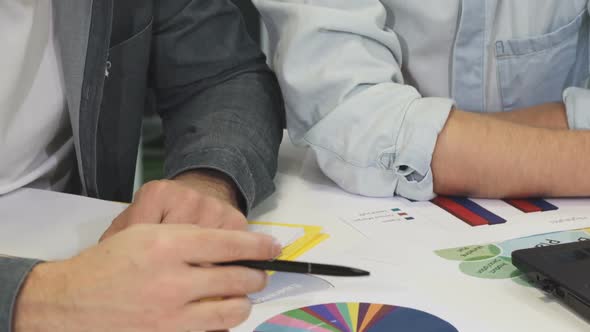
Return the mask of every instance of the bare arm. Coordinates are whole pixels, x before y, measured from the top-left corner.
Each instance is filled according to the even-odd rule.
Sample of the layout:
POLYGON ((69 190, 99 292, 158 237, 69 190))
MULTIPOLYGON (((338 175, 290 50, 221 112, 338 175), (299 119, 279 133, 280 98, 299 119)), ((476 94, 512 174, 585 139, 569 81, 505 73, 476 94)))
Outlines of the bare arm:
POLYGON ((451 114, 437 141, 432 163, 434 178, 434 191, 439 194, 463 195, 492 198, 536 196, 564 197, 569 196, 590 196, 590 180, 587 176, 587 170, 590 163, 590 132, 578 131, 542 129, 491 118, 484 115, 455 110, 451 114))
POLYGON ((564 130, 568 129, 568 121, 565 106, 563 103, 548 103, 540 105, 508 112, 486 113, 489 116, 498 119, 532 127, 554 129, 560 129, 564 130))

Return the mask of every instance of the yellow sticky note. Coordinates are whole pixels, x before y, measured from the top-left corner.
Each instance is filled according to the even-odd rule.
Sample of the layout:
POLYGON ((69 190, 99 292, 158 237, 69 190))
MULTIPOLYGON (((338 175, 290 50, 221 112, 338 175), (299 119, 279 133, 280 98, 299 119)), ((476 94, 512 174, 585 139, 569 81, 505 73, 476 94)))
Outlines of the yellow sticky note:
POLYGON ((315 226, 295 224, 289 224, 266 222, 252 221, 251 224, 258 225, 263 225, 277 227, 277 228, 284 227, 303 229, 305 233, 300 238, 294 241, 289 245, 283 248, 283 253, 277 258, 284 260, 294 260, 310 250, 329 237, 329 235, 322 233, 322 226, 315 226))

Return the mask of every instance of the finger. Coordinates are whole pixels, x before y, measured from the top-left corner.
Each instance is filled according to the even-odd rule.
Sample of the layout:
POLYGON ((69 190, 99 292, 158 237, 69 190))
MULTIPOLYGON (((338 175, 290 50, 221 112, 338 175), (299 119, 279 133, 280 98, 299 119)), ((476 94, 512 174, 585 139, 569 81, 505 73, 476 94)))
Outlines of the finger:
POLYGON ((214 227, 230 230, 240 230, 244 231, 247 230, 248 221, 242 213, 229 204, 221 203, 221 208, 216 208, 210 209, 205 206, 202 210, 201 217, 202 219, 199 224, 208 227, 207 225, 214 225, 214 227))
POLYGON ((183 278, 185 285, 182 289, 192 289, 191 301, 195 301, 200 299, 222 297, 234 297, 243 296, 261 291, 267 285, 268 276, 265 272, 257 270, 241 267, 235 267, 194 267, 183 278))
POLYGON ((128 209, 127 214, 128 218, 132 223, 153 224, 158 224, 162 222, 168 214, 172 211, 182 192, 178 190, 177 185, 170 181, 164 180, 153 181, 143 186, 136 195, 135 200, 128 209))
POLYGON ((111 236, 133 225, 141 223, 146 224, 159 224, 165 216, 170 211, 170 207, 176 198, 168 192, 174 192, 169 188, 173 185, 168 181, 152 181, 141 188, 136 195, 135 201, 131 204, 118 216, 114 219, 111 225, 98 241, 102 241, 111 236))
POLYGON ((252 305, 246 297, 234 298, 218 301, 209 301, 192 303, 186 306, 180 317, 179 325, 177 330, 186 331, 210 331, 227 330, 235 327, 244 322, 249 316, 251 311, 252 305))
POLYGON ((244 215, 231 205, 216 198, 205 195, 191 189, 186 189, 178 186, 179 190, 176 194, 176 198, 161 223, 174 224, 194 224, 204 228, 217 228, 243 230, 247 229, 247 221, 244 215))
POLYGON ((215 199, 203 196, 193 191, 191 191, 180 197, 173 208, 166 216, 162 222, 168 224, 194 224, 204 228, 222 228, 224 221, 224 217, 227 212, 228 207, 224 204, 215 199))
POLYGON ((163 212, 161 207, 154 204, 149 207, 146 207, 150 204, 143 204, 133 203, 123 211, 120 215, 115 218, 109 227, 101 237, 99 241, 100 242, 128 228, 133 225, 140 224, 160 224, 163 212))
POLYGON ((246 231, 248 226, 248 221, 244 215, 238 210, 230 206, 226 211, 226 216, 222 217, 223 223, 222 229, 235 230, 246 231))
POLYGON ((276 258, 282 252, 282 247, 280 243, 273 238, 267 235, 250 232, 223 230, 185 229, 178 229, 176 239, 178 248, 185 262, 195 265, 206 263, 216 263, 240 260, 268 260, 276 258))
POLYGON ((127 221, 129 217, 128 216, 129 212, 128 211, 129 207, 126 209, 114 219, 109 227, 103 234, 99 240, 99 242, 101 242, 114 235, 118 233, 128 227, 129 223, 125 222, 127 221))

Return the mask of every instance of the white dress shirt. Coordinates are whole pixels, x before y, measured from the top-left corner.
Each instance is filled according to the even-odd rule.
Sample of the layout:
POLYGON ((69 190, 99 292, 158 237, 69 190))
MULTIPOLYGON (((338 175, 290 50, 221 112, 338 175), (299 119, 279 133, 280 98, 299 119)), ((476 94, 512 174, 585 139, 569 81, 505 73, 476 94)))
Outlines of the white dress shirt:
POLYGON ((25 186, 30 186, 44 189, 61 190, 65 188, 73 169, 73 143, 68 114, 66 108, 63 75, 53 32, 51 0, 0 0, 0 44, 2 48, 0 59, 0 194, 4 194, 25 186))

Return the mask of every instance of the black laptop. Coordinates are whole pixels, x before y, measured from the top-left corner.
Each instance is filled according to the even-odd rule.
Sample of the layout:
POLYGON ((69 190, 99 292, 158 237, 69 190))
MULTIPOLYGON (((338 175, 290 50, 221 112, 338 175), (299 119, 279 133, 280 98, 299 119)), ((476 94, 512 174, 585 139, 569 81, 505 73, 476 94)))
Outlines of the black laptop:
POLYGON ((512 255, 513 264, 527 276, 538 287, 560 299, 567 305, 586 319, 590 319, 590 241, 579 242, 514 251, 512 255))

